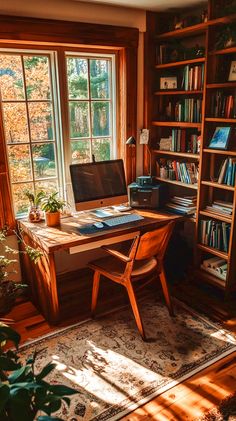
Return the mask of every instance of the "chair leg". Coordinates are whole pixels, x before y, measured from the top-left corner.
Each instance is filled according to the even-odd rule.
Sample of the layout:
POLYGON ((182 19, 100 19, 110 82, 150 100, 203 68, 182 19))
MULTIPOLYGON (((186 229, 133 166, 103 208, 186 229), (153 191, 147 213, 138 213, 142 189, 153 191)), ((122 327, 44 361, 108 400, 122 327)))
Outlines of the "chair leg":
POLYGON ((141 335, 143 340, 147 340, 146 339, 145 333, 142 321, 138 307, 135 294, 131 281, 126 281, 125 284, 124 284, 127 290, 130 302, 133 312, 138 329, 141 335))
POLYGON ((162 266, 161 271, 159 274, 159 276, 162 286, 163 293, 165 298, 166 304, 168 308, 170 316, 174 316, 174 313, 172 303, 169 292, 169 289, 167 283, 165 272, 164 268, 162 266))
POLYGON ((92 299, 91 307, 92 317, 94 317, 95 313, 95 311, 97 303, 98 294, 100 282, 100 273, 97 271, 95 271, 93 279, 92 299))

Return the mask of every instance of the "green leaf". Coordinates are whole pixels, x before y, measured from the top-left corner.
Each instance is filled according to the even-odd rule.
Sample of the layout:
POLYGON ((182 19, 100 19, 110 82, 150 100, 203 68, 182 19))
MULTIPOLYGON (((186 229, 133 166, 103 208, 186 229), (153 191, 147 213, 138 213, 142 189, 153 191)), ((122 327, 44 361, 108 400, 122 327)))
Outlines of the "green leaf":
POLYGON ((57 399, 53 401, 54 402, 49 403, 48 408, 49 406, 50 413, 52 413, 58 411, 61 407, 61 403, 62 403, 60 398, 57 399))
POLYGON ((51 371, 55 369, 56 365, 55 363, 48 363, 36 377, 37 381, 40 381, 41 380, 48 375, 51 371))
POLYGON ((0 357, 0 367, 2 370, 6 370, 11 371, 19 369, 21 365, 20 364, 15 362, 11 359, 6 357, 3 355, 1 356, 0 357))
POLYGON ((69 408, 70 406, 70 402, 71 404, 70 398, 66 397, 62 397, 62 400, 66 403, 69 408))
POLYGON ((3 340, 11 340, 17 348, 20 341, 20 335, 14 330, 7 326, 0 326, 0 335, 1 333, 0 339, 0 341, 3 335, 3 340))
POLYGON ((57 417, 45 416, 39 416, 37 419, 37 421, 63 421, 63 419, 57 417))
POLYGON ((55 394, 61 396, 67 395, 71 395, 79 393, 78 391, 69 387, 62 385, 51 385, 50 387, 50 391, 55 394))
POLYGON ((10 395, 10 391, 9 387, 5 384, 1 384, 0 387, 0 413, 2 412, 5 406, 5 405, 8 400, 10 395))
POLYGON ((8 379, 10 383, 13 383, 20 380, 25 380, 25 376, 26 378, 28 374, 31 369, 32 368, 28 365, 21 367, 20 369, 16 370, 10 375, 9 375, 8 379))
POLYGON ((33 421, 34 419, 34 413, 31 408, 31 397, 26 389, 19 389, 16 391, 18 392, 13 395, 11 393, 11 398, 9 403, 8 404, 10 417, 9 420, 16 421, 33 421))

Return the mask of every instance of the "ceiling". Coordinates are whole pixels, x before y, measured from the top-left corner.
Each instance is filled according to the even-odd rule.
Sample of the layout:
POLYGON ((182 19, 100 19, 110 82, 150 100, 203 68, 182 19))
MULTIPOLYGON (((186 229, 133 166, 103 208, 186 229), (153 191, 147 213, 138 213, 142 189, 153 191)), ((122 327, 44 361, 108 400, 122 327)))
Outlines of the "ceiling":
POLYGON ((203 1, 195 0, 138 0, 128 0, 130 1, 125 0, 77 0, 84 2, 88 3, 103 4, 115 6, 120 6, 133 8, 138 9, 156 11, 161 11, 166 10, 171 8, 186 7, 190 7, 197 4, 204 3, 203 1))

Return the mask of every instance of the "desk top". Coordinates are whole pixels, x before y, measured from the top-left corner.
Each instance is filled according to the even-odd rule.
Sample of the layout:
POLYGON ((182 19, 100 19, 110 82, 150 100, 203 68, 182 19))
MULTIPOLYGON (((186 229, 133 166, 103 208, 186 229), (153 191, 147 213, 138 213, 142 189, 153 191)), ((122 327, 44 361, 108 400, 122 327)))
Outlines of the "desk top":
POLYGON ((44 221, 36 223, 28 222, 30 221, 24 219, 18 221, 19 227, 41 248, 48 253, 69 248, 76 246, 93 242, 139 230, 144 232, 150 229, 154 229, 166 221, 176 220, 180 221, 185 219, 185 217, 179 215, 175 215, 164 211, 144 210, 137 211, 134 211, 145 217, 142 220, 118 226, 106 231, 106 230, 99 231, 96 233, 83 235, 79 233, 78 228, 84 225, 95 222, 97 219, 87 212, 81 212, 77 217, 61 217, 61 225, 57 227, 47 227, 44 221))

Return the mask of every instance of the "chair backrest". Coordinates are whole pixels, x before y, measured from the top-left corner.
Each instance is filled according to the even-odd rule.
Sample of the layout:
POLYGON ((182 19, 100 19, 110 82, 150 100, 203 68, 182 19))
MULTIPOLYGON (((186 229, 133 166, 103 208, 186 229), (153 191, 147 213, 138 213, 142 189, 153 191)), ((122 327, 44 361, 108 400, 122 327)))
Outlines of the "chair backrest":
POLYGON ((159 259, 163 259, 167 246, 175 224, 176 222, 172 221, 165 225, 153 231, 148 232, 142 235, 140 238, 137 250, 135 257, 135 260, 141 260, 148 259, 155 256, 159 259))

